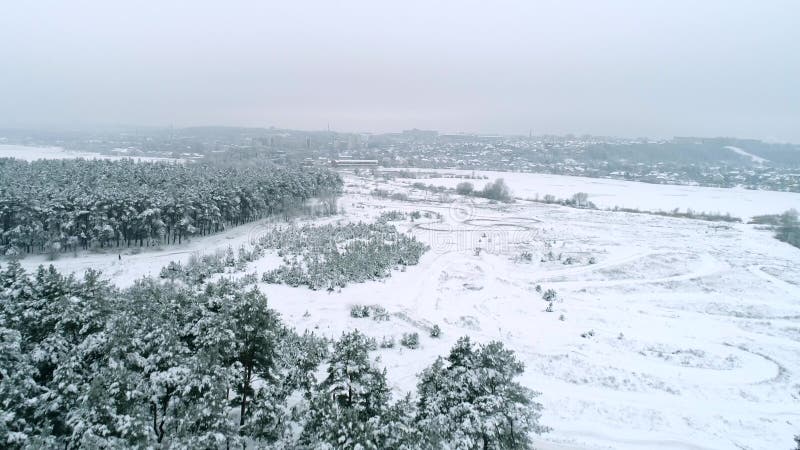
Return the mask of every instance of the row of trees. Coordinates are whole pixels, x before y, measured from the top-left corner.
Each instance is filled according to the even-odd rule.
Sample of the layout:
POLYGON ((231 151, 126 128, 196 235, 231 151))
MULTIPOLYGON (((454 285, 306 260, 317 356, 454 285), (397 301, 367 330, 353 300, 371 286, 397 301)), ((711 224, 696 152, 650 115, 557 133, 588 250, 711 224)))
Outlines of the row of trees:
POLYGON ((207 234, 274 214, 301 209, 308 199, 317 198, 325 200, 316 206, 335 213, 335 199, 343 187, 339 175, 325 169, 261 167, 239 168, 192 164, 97 160, 43 160, 31 162, 0 158, 0 254, 13 255, 35 252, 62 252, 93 247, 129 247, 178 243, 190 236, 207 234))
POLYGON ((551 194, 547 194, 540 198, 538 194, 532 199, 527 200, 549 204, 559 204, 563 206, 567 206, 582 209, 597 209, 596 205, 592 202, 588 200, 588 194, 584 192, 578 192, 573 194, 571 198, 563 199, 565 198, 558 198, 551 194))
POLYGON ((783 213, 780 217, 780 221, 776 229, 775 237, 780 240, 788 243, 796 247, 800 248, 800 220, 798 220, 798 214, 797 210, 792 209, 783 213))
POLYGON ((88 271, 82 280, 63 276, 50 266, 28 275, 17 262, 11 262, 0 273, 0 444, 8 449, 48 448, 127 448, 220 449, 224 448, 407 449, 447 448, 458 449, 529 449, 531 434, 547 431, 539 423, 541 405, 535 402, 536 394, 515 381, 524 369, 513 353, 497 342, 476 346, 467 338, 460 339, 446 358, 440 358, 420 375, 417 393, 393 402, 385 373, 370 356, 370 339, 357 331, 344 334, 334 343, 311 334, 299 334, 286 327, 258 290, 245 291, 226 281, 206 284, 202 289, 144 278, 123 292, 103 281, 98 272, 88 271))

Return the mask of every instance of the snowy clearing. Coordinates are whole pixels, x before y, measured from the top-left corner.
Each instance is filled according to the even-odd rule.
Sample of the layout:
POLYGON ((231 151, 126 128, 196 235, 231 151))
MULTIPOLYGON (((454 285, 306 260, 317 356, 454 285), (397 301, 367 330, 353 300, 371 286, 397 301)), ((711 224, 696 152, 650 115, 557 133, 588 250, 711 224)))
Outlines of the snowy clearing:
MULTIPOLYGON (((469 335, 476 341, 502 340, 527 366, 522 383, 542 393, 543 423, 554 430, 536 439, 543 449, 729 449, 788 449, 800 426, 800 287, 794 277, 800 264, 800 250, 772 238, 770 233, 745 224, 729 224, 637 214, 574 209, 523 201, 508 205, 452 195, 447 203, 409 188, 414 181, 452 186, 463 180, 451 179, 378 181, 347 176, 341 214, 313 222, 372 220, 386 210, 438 212, 442 218, 391 222, 431 246, 418 264, 383 281, 349 285, 338 293, 259 283, 259 287, 289 324, 334 338, 352 327, 378 339, 416 331, 422 336, 419 350, 400 347, 376 350, 396 393, 412 390, 420 371, 449 350, 459 336, 469 335), (353 304, 384 306, 391 316, 389 322, 349 316, 353 304), (380 200, 368 194, 375 187, 408 193, 409 201, 380 200), (550 313, 539 289, 557 291, 550 313), (434 323, 443 329, 440 339, 427 337, 434 323)), ((720 211, 742 216, 778 212, 798 204, 799 194, 670 186, 530 174, 486 173, 492 179, 503 176, 518 197, 549 194, 565 196, 584 190, 599 207, 624 206, 656 209, 687 208, 720 211)), ((99 253, 63 257, 53 263, 62 271, 98 268, 121 287, 146 274, 154 275, 171 260, 186 261, 193 252, 209 252, 250 243, 274 223, 265 222, 194 240, 188 244, 135 254, 99 253)), ((246 271, 226 276, 236 277, 255 270, 260 274, 280 261, 272 254, 249 264, 246 271)), ((22 260, 28 268, 48 261, 42 255, 22 260)))

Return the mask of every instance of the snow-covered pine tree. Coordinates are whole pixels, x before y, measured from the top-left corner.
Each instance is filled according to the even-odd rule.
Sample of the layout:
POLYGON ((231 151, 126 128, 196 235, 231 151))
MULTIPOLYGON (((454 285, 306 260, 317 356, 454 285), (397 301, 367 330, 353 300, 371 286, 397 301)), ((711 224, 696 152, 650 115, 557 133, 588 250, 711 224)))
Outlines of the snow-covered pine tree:
POLYGON ((280 322, 278 314, 267 307, 267 298, 254 288, 244 293, 234 290, 228 298, 228 307, 226 313, 230 321, 229 326, 233 336, 233 365, 238 374, 238 380, 235 386, 237 394, 235 401, 239 406, 239 423, 242 433, 254 438, 275 439, 282 434, 280 415, 278 411, 288 393, 284 393, 275 376, 276 346, 286 332, 280 322), (259 410, 255 418, 252 413, 253 405, 259 410), (256 402, 251 406, 247 401, 256 402))
POLYGON ((384 444, 385 437, 379 432, 388 415, 390 394, 384 371, 375 368, 368 357, 368 338, 356 330, 345 334, 335 343, 327 371, 327 376, 319 385, 311 401, 309 416, 302 433, 301 442, 308 445, 325 445, 332 449, 376 449, 387 448, 384 444))
POLYGON ((8 328, 0 327, 0 412, 0 441, 6 449, 20 449, 30 445, 36 434, 40 429, 41 422, 37 416, 37 399, 45 391, 33 378, 35 371, 22 349, 22 338, 19 332, 8 328))
POLYGON ((439 359, 421 374, 418 386, 418 427, 428 431, 425 436, 427 444, 432 447, 448 446, 455 449, 530 449, 530 433, 545 433, 549 429, 539 424, 541 405, 533 400, 539 394, 520 385, 514 379, 523 373, 525 366, 515 358, 513 351, 506 349, 501 342, 491 342, 476 348, 466 336, 456 343, 446 360, 439 359))

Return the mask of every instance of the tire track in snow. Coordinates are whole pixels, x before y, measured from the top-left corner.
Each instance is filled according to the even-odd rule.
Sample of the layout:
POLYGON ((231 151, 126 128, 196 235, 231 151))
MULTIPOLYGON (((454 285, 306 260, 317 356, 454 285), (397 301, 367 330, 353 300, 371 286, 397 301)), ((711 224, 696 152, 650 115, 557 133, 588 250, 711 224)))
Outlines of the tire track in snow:
POLYGON ((748 267, 748 270, 757 277, 770 283, 800 298, 800 288, 776 277, 768 273, 763 270, 764 265, 753 265, 748 267))
POLYGON ((642 285, 674 282, 679 281, 686 281, 710 276, 718 274, 730 269, 730 266, 726 263, 719 261, 708 253, 700 254, 701 263, 700 267, 695 270, 685 274, 659 278, 643 279, 598 280, 582 281, 548 281, 548 286, 557 286, 577 289, 589 287, 600 287, 619 286, 642 285))

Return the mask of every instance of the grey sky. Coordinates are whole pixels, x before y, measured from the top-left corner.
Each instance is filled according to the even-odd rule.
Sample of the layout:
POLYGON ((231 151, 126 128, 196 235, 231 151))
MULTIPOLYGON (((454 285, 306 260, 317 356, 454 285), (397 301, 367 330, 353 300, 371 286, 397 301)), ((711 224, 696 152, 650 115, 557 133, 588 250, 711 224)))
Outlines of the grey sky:
POLYGON ((4 1, 0 7, 0 126, 124 124, 145 125, 236 125, 323 129, 329 121, 334 129, 345 131, 389 131, 413 127, 445 130, 509 133, 586 133, 631 136, 724 135, 800 142, 800 1, 677 0, 561 1, 284 1, 35 1, 4 1))

